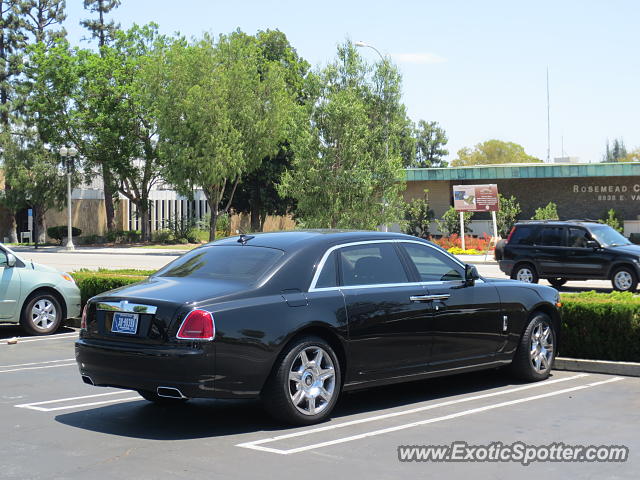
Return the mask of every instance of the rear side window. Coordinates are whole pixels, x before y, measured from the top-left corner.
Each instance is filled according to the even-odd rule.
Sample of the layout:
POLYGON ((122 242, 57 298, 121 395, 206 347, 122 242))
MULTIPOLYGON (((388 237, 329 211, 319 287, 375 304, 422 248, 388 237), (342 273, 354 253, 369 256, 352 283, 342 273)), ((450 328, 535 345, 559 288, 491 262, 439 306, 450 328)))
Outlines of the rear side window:
POLYGON ((315 288, 326 288, 338 286, 337 285, 336 253, 334 250, 327 258, 323 266, 320 274, 316 283, 315 288))
POLYGON ((536 243, 542 246, 565 246, 564 236, 565 228, 563 227, 543 227, 541 231, 540 237, 536 243))
POLYGON ((538 228, 534 226, 517 226, 510 239, 509 240, 509 244, 516 245, 533 245, 535 239, 538 232, 538 228))
POLYGON ((156 275, 163 277, 178 277, 228 280, 251 284, 255 282, 272 269, 278 260, 285 254, 278 249, 240 245, 238 246, 213 246, 197 249, 182 256, 159 271, 156 275))
POLYGON ((387 243, 370 244, 346 247, 339 250, 342 285, 347 286, 404 283, 408 283, 408 278, 403 266, 392 244, 387 243))

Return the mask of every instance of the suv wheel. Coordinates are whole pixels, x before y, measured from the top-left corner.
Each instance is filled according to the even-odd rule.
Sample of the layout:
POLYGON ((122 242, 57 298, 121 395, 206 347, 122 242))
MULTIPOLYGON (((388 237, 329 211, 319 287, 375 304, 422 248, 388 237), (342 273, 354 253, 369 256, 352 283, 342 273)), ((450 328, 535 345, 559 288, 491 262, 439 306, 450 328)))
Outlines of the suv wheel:
POLYGON ((635 291, 638 284, 638 280, 635 273, 631 269, 627 267, 620 267, 614 271, 611 280, 614 289, 618 291, 635 291))
POLYGON ((557 289, 561 287, 568 282, 566 278, 549 278, 548 281, 553 287, 557 289))
POLYGON ((511 274, 511 279, 517 280, 521 281, 525 283, 538 283, 539 278, 535 268, 533 265, 526 263, 516 265, 511 274))

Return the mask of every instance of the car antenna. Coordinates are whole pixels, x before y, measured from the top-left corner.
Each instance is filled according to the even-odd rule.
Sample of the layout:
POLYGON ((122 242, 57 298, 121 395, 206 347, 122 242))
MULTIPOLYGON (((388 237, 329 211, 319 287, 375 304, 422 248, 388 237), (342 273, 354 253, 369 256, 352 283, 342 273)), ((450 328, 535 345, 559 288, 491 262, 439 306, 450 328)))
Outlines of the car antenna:
POLYGON ((241 233, 237 242, 243 244, 241 245, 245 245, 247 242, 248 241, 254 238, 255 238, 255 236, 244 234, 246 233, 241 233))

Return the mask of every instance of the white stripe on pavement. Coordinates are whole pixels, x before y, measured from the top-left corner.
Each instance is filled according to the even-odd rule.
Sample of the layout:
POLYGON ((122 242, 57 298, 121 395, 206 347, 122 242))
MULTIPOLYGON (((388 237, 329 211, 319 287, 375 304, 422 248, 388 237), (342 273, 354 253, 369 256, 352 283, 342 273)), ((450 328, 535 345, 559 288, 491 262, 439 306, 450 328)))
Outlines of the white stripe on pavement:
POLYGON ((67 358, 69 359, 54 360, 50 361, 34 362, 21 364, 9 365, 0 366, 0 369, 8 368, 21 367, 37 365, 40 365, 52 363, 65 362, 73 361, 76 359, 72 358, 67 358))
MULTIPOLYGON (((17 337, 17 344, 29 343, 31 342, 46 341, 57 340, 71 338, 78 338, 78 332, 72 332, 74 333, 69 333, 54 335, 43 337, 32 338, 28 337, 17 337)), ((8 340, 10 339, 3 339, 1 343, 3 345, 9 345, 8 340)), ((13 344, 10 346, 14 346, 13 344)))
POLYGON ((75 366, 78 364, 74 361, 74 362, 52 365, 29 367, 10 369, 4 370, 0 369, 0 374, 5 373, 24 371, 31 370, 47 369, 54 368, 70 366, 75 366))
POLYGON ((58 407, 42 407, 42 405, 58 404, 78 400, 84 400, 92 398, 114 395, 131 394, 131 391, 127 390, 120 391, 74 397, 70 397, 58 399, 15 405, 16 408, 22 408, 45 412, 76 408, 112 403, 122 402, 131 400, 142 399, 139 395, 120 398, 75 404, 58 407))
MULTIPOLYGON (((384 418, 431 409, 477 399, 524 390, 524 387, 495 392, 488 394, 465 398, 405 411, 370 418, 352 422, 298 432, 240 444, 235 446, 284 455, 293 454, 370 437, 437 422, 451 419, 517 404, 580 390, 623 380, 623 377, 614 377, 610 379, 598 382, 590 383, 537 395, 471 409, 452 414, 368 432, 304 446, 285 450, 263 446, 263 444, 291 438, 298 437, 366 421, 378 420, 384 418)), ((540 385, 549 385, 550 383, 587 376, 586 374, 533 384, 525 387, 534 387, 540 385)))

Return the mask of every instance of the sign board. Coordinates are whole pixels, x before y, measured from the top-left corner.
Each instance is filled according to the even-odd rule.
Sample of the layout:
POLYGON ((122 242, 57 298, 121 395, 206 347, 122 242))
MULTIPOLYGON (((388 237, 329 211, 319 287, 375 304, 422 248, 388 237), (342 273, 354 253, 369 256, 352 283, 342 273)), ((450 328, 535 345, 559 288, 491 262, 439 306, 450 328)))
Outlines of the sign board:
POLYGON ((499 210, 498 188, 496 184, 489 184, 485 185, 459 185, 453 186, 454 207, 456 211, 463 212, 494 212, 499 210))

